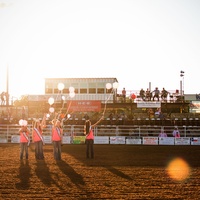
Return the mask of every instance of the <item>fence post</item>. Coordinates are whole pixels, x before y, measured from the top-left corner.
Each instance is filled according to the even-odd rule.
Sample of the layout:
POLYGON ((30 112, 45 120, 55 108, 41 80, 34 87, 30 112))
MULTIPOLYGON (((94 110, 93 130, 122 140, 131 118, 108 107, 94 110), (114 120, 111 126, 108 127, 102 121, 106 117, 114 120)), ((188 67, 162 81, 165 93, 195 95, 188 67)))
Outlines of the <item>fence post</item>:
MULTIPOLYGON (((7 142, 9 142, 9 135, 8 137, 9 129, 8 131, 9 127, 8 124, 6 129, 7 131, 6 132, 7 138, 7 142)), ((11 142, 11 141, 10 140, 10 142, 11 142)))
POLYGON ((139 138, 140 136, 140 126, 138 127, 139 133, 139 138))
POLYGON ((116 126, 116 136, 120 135, 119 134, 119 128, 120 127, 116 126))
POLYGON ((184 137, 186 137, 186 126, 184 126, 184 137))

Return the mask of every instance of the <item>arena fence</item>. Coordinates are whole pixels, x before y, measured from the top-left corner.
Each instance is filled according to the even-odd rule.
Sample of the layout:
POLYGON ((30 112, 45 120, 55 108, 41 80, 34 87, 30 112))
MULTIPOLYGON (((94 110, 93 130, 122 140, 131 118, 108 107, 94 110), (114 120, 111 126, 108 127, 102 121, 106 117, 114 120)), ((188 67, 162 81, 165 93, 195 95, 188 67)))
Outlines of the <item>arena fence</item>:
MULTIPOLYGON (((120 125, 99 125, 94 128, 94 133, 95 137, 94 142, 96 144, 134 144, 159 145, 163 144, 168 145, 200 145, 200 126, 178 126, 181 136, 180 138, 175 138, 171 135, 174 129, 174 126, 140 126, 134 125, 136 126, 120 125), (162 129, 167 133, 168 138, 159 138, 158 136, 162 129)), ((85 137, 83 133, 83 125, 65 125, 63 128, 64 132, 63 137, 63 144, 83 144, 85 141, 85 137)), ((0 143, 19 143, 19 133, 20 125, 0 125, 0 143)), ((51 125, 48 125, 43 131, 44 140, 46 144, 51 144, 51 125)), ((32 124, 27 127, 32 131, 32 124)), ((30 142, 32 142, 32 138, 30 133, 30 142)))

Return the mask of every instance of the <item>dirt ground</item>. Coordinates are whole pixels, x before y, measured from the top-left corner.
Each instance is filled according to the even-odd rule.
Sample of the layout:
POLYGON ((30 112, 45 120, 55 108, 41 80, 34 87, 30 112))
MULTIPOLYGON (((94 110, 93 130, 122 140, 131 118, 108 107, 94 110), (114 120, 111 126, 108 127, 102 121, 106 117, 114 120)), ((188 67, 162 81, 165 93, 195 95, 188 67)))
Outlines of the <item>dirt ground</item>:
POLYGON ((125 145, 95 145, 95 159, 86 159, 85 153, 86 145, 62 145, 62 161, 55 161, 53 158, 53 150, 52 145, 44 145, 45 160, 41 161, 36 161, 34 157, 34 144, 29 145, 29 160, 19 161, 19 144, 0 144, 0 169, 1 173, 0 184, 0 199, 42 199, 46 200, 53 199, 142 199, 199 199, 200 193, 200 146, 159 146, 125 145), (178 164, 173 164, 176 160, 178 164))

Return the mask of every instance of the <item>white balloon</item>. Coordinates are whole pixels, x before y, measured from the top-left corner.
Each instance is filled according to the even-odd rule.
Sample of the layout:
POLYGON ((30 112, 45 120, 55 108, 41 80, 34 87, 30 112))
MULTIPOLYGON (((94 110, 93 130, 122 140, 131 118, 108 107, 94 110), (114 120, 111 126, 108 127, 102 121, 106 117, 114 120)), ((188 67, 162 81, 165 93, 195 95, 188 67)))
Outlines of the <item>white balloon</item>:
POLYGON ((62 100, 64 101, 65 100, 65 96, 62 96, 62 100))
POLYGON ((75 92, 70 92, 69 96, 72 98, 75 97, 75 92))
POLYGON ((114 82, 113 84, 113 88, 116 89, 119 87, 119 83, 118 82, 114 82))
POLYGON ((51 106, 54 102, 54 99, 55 98, 51 97, 48 99, 48 102, 51 106))
POLYGON ((106 89, 111 89, 112 87, 111 83, 106 83, 106 89))
POLYGON ((54 108, 52 107, 50 107, 49 110, 49 112, 53 113, 54 112, 54 108))
POLYGON ((69 114, 68 113, 67 118, 70 118, 72 116, 69 114))
POLYGON ((69 91, 70 93, 75 91, 75 88, 73 87, 69 87, 69 91))
POLYGON ((22 126, 23 126, 23 121, 25 120, 21 119, 19 121, 19 125, 22 126))
POLYGON ((61 92, 64 88, 64 84, 63 83, 59 83, 58 86, 58 88, 61 92))
POLYGON ((21 119, 20 121, 19 119, 19 125, 22 126, 27 126, 28 122, 25 120, 21 119))

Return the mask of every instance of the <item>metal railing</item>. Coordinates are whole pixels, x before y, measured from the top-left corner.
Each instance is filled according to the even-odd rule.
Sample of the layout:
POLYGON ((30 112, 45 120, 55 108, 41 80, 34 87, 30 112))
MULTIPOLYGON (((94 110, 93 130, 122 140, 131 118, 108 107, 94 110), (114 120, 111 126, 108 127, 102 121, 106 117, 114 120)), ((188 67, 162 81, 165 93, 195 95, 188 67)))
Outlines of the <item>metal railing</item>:
MULTIPOLYGON (((151 126, 147 125, 145 126, 119 125, 99 125, 94 128, 94 135, 97 136, 129 136, 137 138, 145 137, 148 136, 157 137, 161 131, 162 129, 166 134, 167 132, 168 137, 172 137, 172 133, 174 129, 174 126, 151 126)), ((20 127, 19 125, 0 125, 0 143, 5 143, 2 141, 6 140, 9 144, 11 141, 11 137, 15 135, 19 135, 19 131, 20 127)), ((200 126, 178 126, 179 132, 180 130, 181 137, 200 137, 200 126)), ((84 136, 83 131, 83 125, 65 125, 63 128, 63 134, 66 136, 84 136)), ((50 136, 51 134, 51 125, 48 125, 43 131, 43 135, 46 136, 50 136)), ((28 126, 31 132, 32 128, 32 125, 28 126)))

